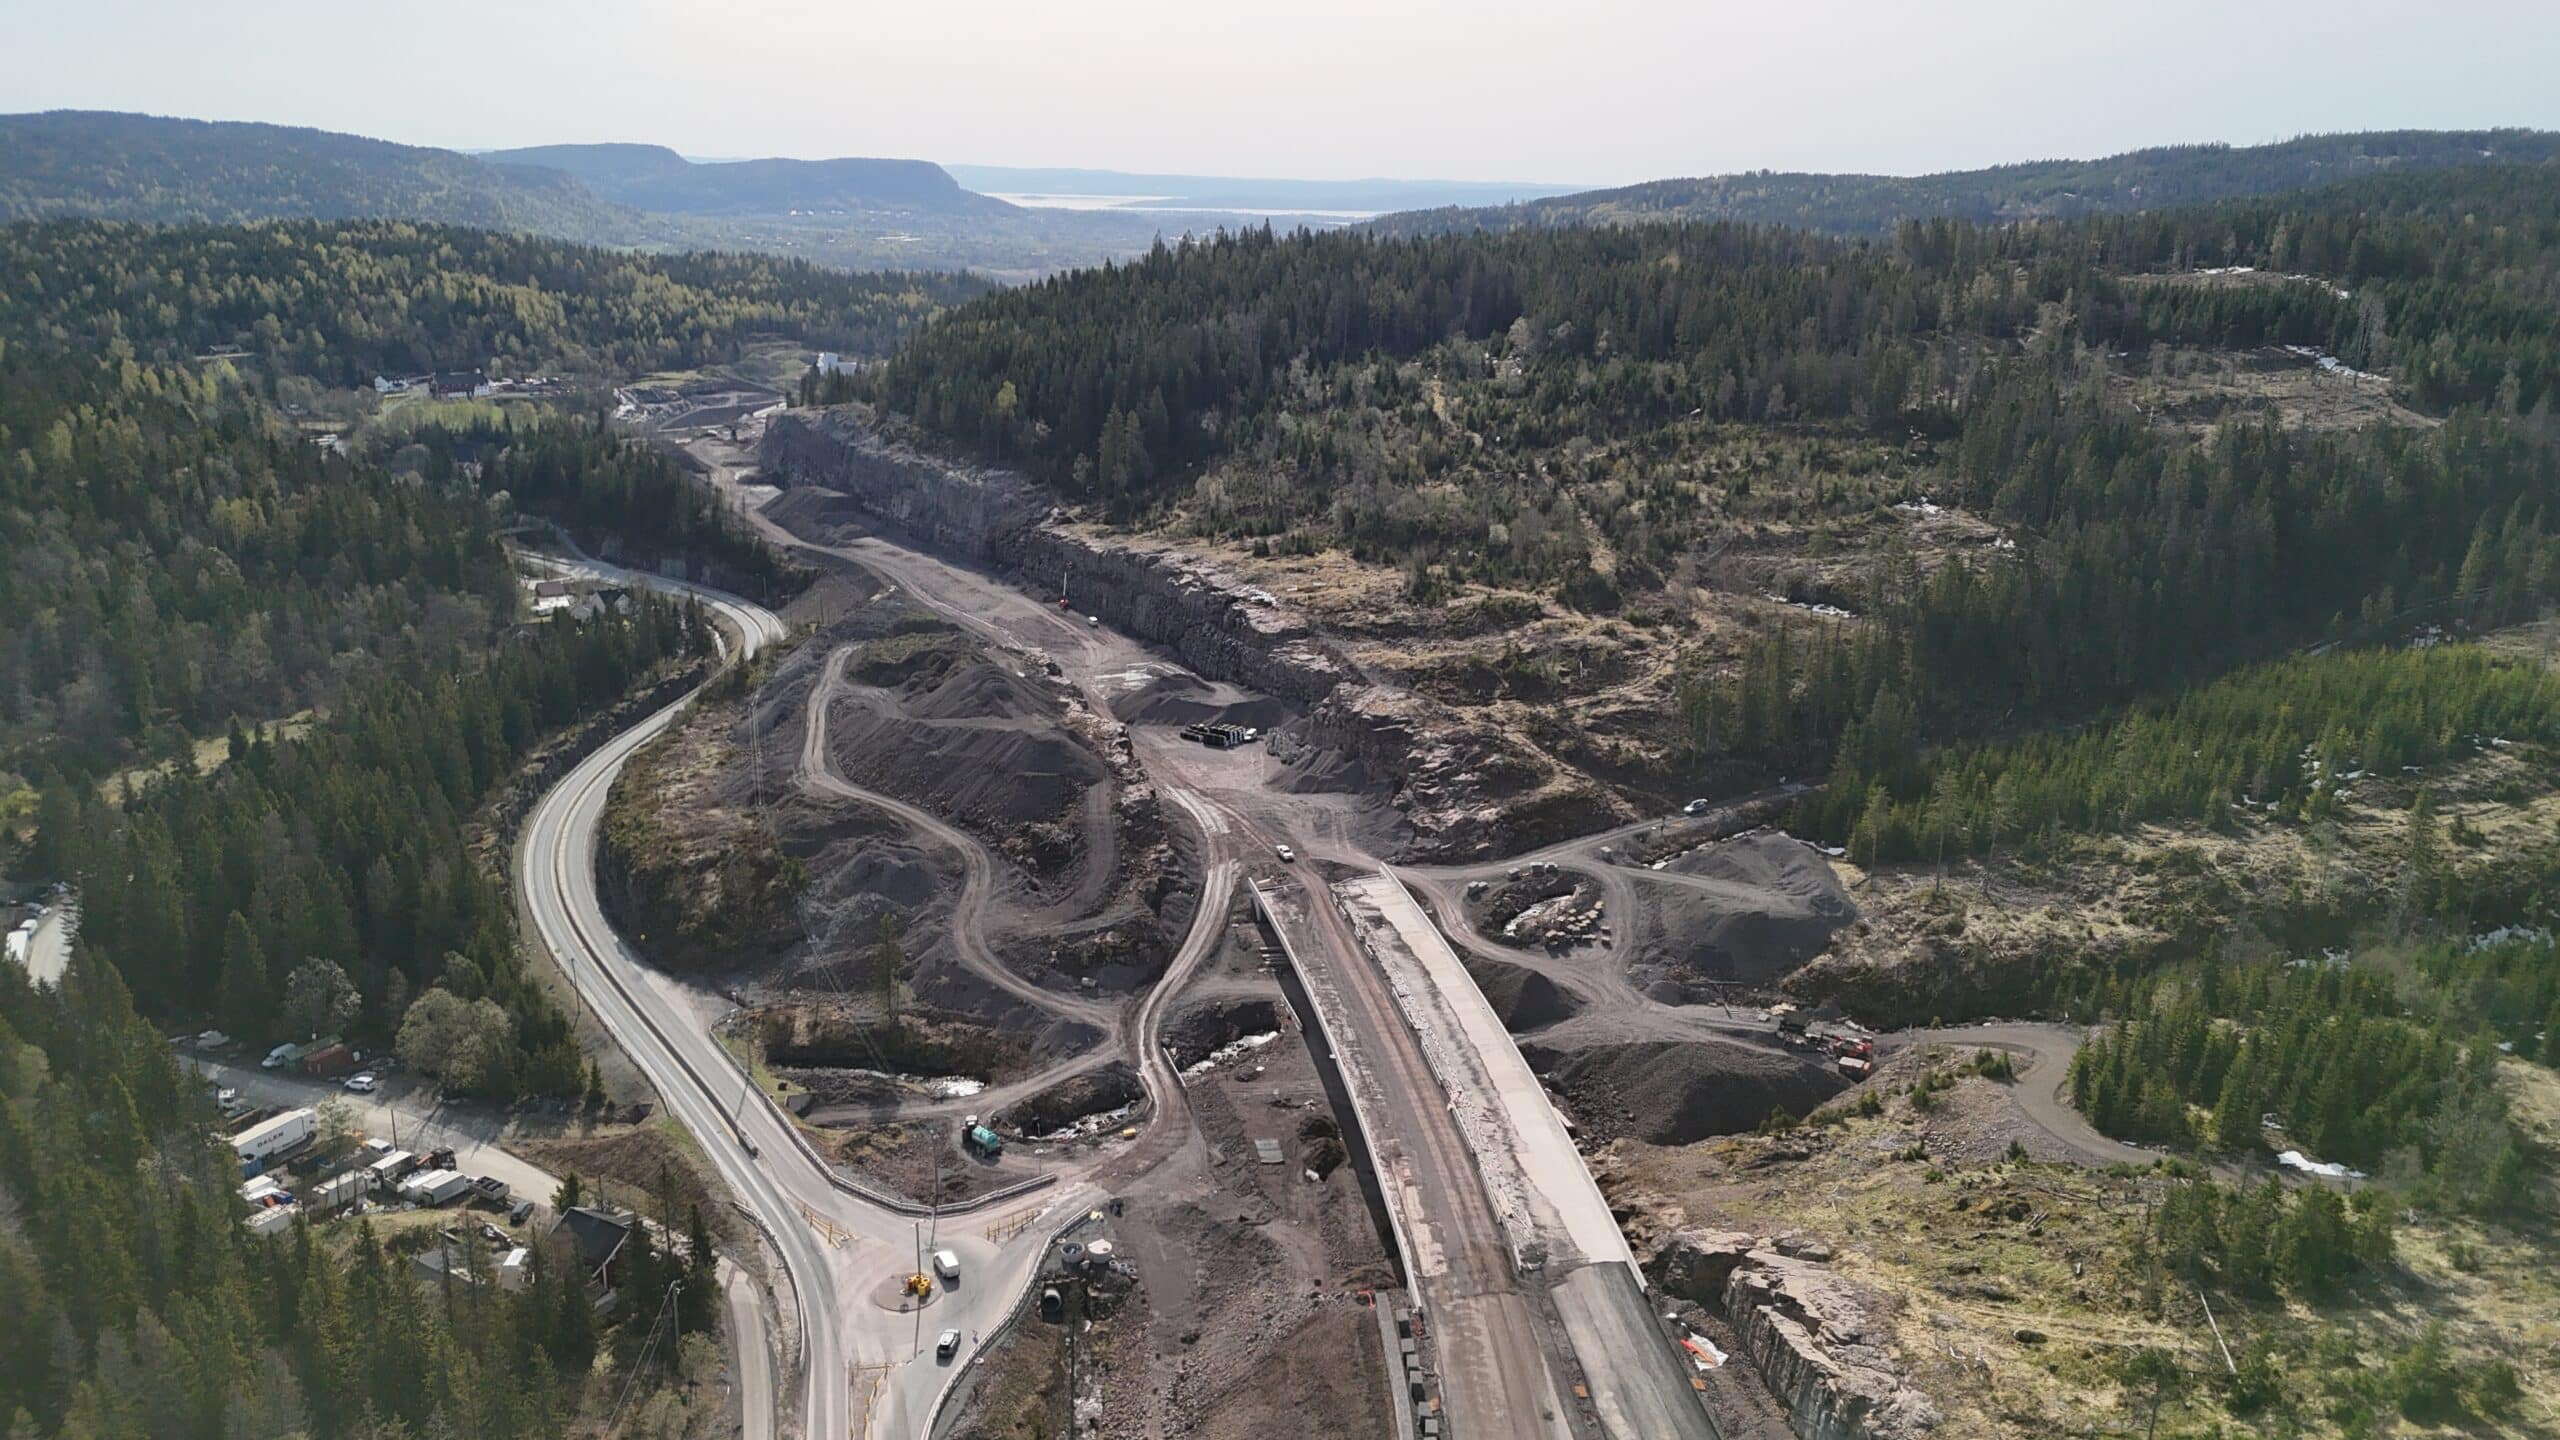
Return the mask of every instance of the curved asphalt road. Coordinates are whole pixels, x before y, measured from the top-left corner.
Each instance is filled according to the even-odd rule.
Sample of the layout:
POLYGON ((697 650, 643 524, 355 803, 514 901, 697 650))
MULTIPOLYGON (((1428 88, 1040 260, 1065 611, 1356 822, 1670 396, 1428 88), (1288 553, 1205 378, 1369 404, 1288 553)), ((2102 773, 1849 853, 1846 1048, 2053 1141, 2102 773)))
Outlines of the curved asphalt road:
MULTIPOLYGON (((541 798, 528 817, 515 857, 517 879, 537 932, 598 1019, 650 1080, 669 1110, 696 1136, 709 1163, 745 1209, 772 1235, 798 1300, 803 1380, 802 1433, 811 1437, 921 1435, 956 1368, 932 1358, 932 1334, 948 1325, 971 1337, 993 1329, 1026 1284, 1046 1243, 1043 1226, 1012 1224, 1034 1209, 1070 1213, 1091 1203, 1094 1192, 1079 1183, 1052 1187, 1023 1202, 939 1223, 934 1244, 961 1254, 966 1283, 940 1292, 920 1315, 880 1303, 913 1266, 917 1226, 911 1217, 844 1189, 781 1113, 759 1097, 727 1052, 706 1031, 686 988, 649 968, 607 924, 597 892, 593 857, 610 784, 633 753, 675 723, 690 694, 605 743, 541 798), (863 1373, 864 1407, 856 1413, 854 1374, 863 1373), (987 1238, 997 1226, 1009 1227, 1003 1242, 987 1238)), ((700 599, 733 634, 742 658, 787 636, 772 612, 718 592, 599 564, 566 567, 700 599)))

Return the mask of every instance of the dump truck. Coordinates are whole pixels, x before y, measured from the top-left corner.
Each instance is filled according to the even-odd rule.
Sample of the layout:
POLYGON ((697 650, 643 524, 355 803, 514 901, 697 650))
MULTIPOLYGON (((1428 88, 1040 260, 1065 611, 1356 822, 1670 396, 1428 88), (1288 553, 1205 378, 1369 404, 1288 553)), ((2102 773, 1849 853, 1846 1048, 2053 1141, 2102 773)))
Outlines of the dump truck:
POLYGON ((1854 1081, 1863 1081, 1873 1073, 1873 1060, 1859 1055, 1841 1055, 1837 1062, 1839 1071, 1842 1075, 1854 1081))

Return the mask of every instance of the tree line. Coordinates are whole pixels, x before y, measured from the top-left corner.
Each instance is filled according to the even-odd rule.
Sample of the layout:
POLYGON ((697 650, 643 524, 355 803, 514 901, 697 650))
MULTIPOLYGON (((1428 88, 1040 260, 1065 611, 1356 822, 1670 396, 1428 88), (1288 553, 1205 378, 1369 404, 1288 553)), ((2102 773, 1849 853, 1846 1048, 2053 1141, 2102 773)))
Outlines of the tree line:
POLYGON ((1818 764, 1855 720, 1905 709, 1927 730, 2081 714, 2095 705, 2157 693, 2305 640, 2404 636, 2416 615, 2487 622, 2516 619, 2560 595, 2560 537, 2549 533, 2541 501, 2560 481, 2560 426, 2467 411, 2430 430, 2379 427, 2338 436, 2235 422, 2201 445, 2183 446, 2094 400, 2068 401, 2060 375, 2009 367, 1968 413, 1949 478, 1954 500, 2012 528, 2012 547, 1952 556, 1931 571, 1889 544, 1850 601, 1864 623, 1831 635, 1764 634, 1733 668, 1693 670, 1679 702, 1692 744, 1818 764))

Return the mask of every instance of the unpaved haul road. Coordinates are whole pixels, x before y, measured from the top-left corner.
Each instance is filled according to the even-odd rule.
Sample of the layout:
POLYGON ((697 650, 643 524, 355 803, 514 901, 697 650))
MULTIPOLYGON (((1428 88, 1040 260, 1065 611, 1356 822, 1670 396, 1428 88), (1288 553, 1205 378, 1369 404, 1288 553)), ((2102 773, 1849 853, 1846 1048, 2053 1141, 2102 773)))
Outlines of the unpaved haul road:
POLYGON ((954 948, 964 965, 990 984, 1038 1008, 1091 1024, 1108 1034, 1114 1029, 1119 1007, 1050 990, 1026 980, 997 958, 985 941, 981 925, 993 890, 994 859, 983 842, 923 809, 845 780, 834 768, 828 752, 828 722, 831 709, 846 693, 841 670, 853 647, 839 646, 825 657, 818 680, 807 701, 798 776, 805 786, 880 810, 961 856, 964 867, 962 887, 952 906, 950 930, 954 948))

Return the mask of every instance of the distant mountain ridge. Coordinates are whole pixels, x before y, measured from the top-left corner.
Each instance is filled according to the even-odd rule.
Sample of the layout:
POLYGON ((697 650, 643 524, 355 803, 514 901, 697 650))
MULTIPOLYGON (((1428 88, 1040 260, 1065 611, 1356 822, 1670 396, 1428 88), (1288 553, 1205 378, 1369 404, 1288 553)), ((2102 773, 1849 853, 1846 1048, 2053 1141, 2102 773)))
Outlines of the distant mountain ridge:
POLYGON ((107 112, 53 111, 0 116, 0 222, 73 216, 164 222, 232 222, 278 218, 337 219, 395 218, 545 234, 606 244, 637 240, 643 217, 597 196, 560 171, 498 165, 454 152, 306 128, 243 122, 212 122, 107 112))
POLYGON ((2393 169, 2435 169, 2471 164, 2560 164, 2560 133, 2521 129, 2465 131, 2397 131, 2315 135, 2261 146, 2195 145, 2138 150, 2096 160, 2041 161, 1915 177, 1872 175, 1757 172, 1658 181, 1489 207, 1445 207, 1381 216, 1370 228, 1389 235, 1677 220, 1725 220, 1789 225, 1847 235, 1883 233, 1905 219, 1943 217, 1985 222, 2086 216, 2193 204, 2317 186, 2393 169))
POLYGON ((964 188, 939 165, 923 160, 848 157, 819 160, 773 158, 697 163, 664 146, 630 143, 549 145, 485 152, 478 159, 507 167, 538 167, 569 176, 608 201, 640 210, 687 215, 731 215, 824 210, 913 211, 947 215, 1000 214, 1015 208, 964 188))

